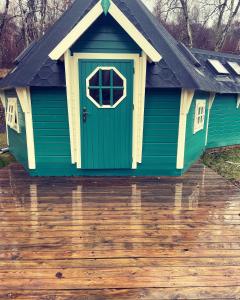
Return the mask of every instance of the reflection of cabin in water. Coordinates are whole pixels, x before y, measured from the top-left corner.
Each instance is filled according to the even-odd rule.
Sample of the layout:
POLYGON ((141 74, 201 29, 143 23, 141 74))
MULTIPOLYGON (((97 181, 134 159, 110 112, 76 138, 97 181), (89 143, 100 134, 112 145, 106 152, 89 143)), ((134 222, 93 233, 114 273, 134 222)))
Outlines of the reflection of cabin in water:
POLYGON ((240 58, 236 55, 218 53, 196 49, 190 50, 182 44, 177 42, 154 17, 140 0, 123 1, 119 0, 94 1, 76 0, 72 6, 42 39, 31 45, 15 61, 16 67, 6 78, 0 81, 1 99, 5 107, 7 118, 9 147, 12 154, 21 162, 31 175, 82 176, 94 175, 115 176, 129 175, 142 176, 183 175, 207 148, 240 144, 240 58))

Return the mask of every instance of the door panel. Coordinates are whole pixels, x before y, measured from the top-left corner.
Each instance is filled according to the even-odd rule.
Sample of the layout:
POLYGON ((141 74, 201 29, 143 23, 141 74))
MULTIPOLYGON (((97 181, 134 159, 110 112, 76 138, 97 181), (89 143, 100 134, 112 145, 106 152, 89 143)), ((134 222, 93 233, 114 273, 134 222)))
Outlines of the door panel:
POLYGON ((81 144, 82 169, 131 169, 132 165, 132 137, 133 103, 133 60, 79 60, 80 96, 81 144))

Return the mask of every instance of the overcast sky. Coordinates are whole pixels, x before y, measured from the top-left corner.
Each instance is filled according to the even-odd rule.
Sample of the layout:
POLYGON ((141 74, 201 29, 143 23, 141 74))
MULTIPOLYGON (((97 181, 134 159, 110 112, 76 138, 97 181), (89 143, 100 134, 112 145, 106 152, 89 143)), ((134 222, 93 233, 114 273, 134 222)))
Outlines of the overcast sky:
POLYGON ((148 5, 146 6, 151 10, 152 10, 154 5, 154 1, 150 0, 145 0, 147 1, 141 0, 146 4, 144 5, 148 5))

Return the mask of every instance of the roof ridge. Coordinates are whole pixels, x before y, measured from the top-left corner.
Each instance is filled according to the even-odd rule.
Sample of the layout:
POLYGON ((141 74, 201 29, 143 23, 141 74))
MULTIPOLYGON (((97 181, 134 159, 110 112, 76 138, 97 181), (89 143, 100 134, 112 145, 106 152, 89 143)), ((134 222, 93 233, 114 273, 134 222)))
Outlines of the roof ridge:
POLYGON ((216 55, 214 56, 228 57, 232 57, 240 59, 240 52, 239 54, 233 53, 222 52, 211 50, 197 48, 193 48, 189 50, 195 54, 196 53, 200 53, 204 54, 204 53, 209 54, 216 55))
MULTIPOLYGON (((172 55, 175 55, 175 60, 172 64, 172 57, 165 59, 166 64, 170 67, 180 82, 182 82, 183 78, 183 71, 184 70, 188 75, 185 81, 187 84, 186 88, 191 88, 196 89, 200 88, 204 86, 206 90, 210 89, 209 81, 200 75, 195 69, 195 68, 186 55, 180 50, 178 46, 178 42, 167 30, 163 25, 148 9, 142 1, 136 0, 136 3, 143 8, 148 19, 148 20, 154 27, 160 36, 161 35, 164 39, 164 40, 168 47, 166 50, 166 52, 172 51, 172 55), (176 59, 178 62, 178 67, 176 64, 176 59), (183 69, 181 71, 179 68, 183 69)), ((125 2, 124 3, 128 8, 129 6, 125 2)), ((160 50, 159 50, 160 54, 163 56, 160 50)), ((116 1, 118 0, 113 0, 116 1)))
MULTIPOLYGON (((217 92, 225 91, 223 84, 211 79, 208 73, 205 73, 204 65, 198 68, 194 65, 187 55, 178 46, 178 42, 149 10, 141 0, 112 0, 132 23, 162 56, 166 64, 176 78, 179 83, 180 88, 217 92)), ((20 61, 16 70, 9 75, 0 83, 0 87, 6 88, 20 86, 31 86, 31 80, 36 77, 41 69, 49 58, 49 54, 78 23, 94 6, 100 0, 76 0, 73 4, 36 44, 29 52, 24 59, 20 61)), ((240 84, 235 87, 240 90, 240 84)), ((48 83, 50 87, 53 81, 48 83)), ((195 55, 194 50, 192 51, 195 55)))

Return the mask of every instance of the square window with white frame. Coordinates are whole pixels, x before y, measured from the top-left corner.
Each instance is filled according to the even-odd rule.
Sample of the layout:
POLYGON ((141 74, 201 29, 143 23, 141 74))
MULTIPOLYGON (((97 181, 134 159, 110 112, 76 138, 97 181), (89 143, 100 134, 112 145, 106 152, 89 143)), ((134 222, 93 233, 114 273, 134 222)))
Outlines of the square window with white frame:
POLYGON ((19 121, 18 112, 18 102, 17 98, 8 98, 8 103, 7 107, 6 120, 8 126, 12 129, 19 133, 20 131, 19 121))
POLYGON ((198 132, 199 131, 204 129, 205 120, 206 106, 206 100, 196 100, 195 114, 194 125, 194 134, 198 132))

